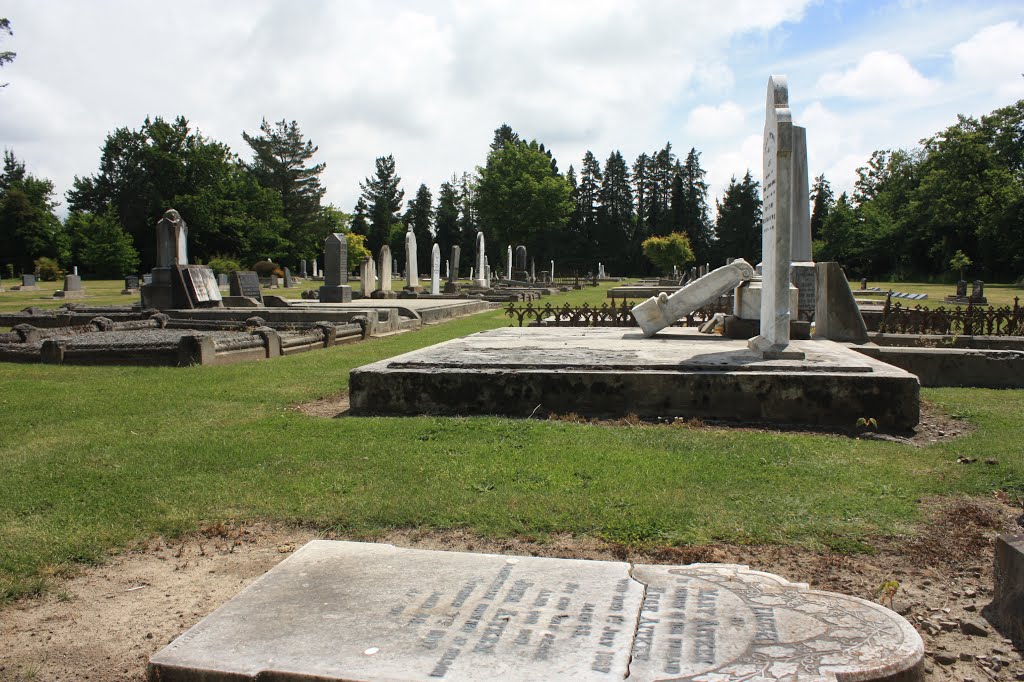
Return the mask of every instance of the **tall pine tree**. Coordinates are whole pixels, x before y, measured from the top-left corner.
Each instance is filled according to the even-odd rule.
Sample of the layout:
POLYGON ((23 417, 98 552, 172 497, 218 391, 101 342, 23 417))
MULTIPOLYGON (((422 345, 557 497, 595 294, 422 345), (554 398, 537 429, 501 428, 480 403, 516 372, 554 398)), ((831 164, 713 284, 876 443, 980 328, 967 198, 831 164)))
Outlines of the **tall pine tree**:
POLYGON ((283 215, 290 226, 284 238, 289 242, 287 256, 293 262, 319 252, 321 200, 326 191, 320 184, 320 175, 325 169, 325 163, 313 164, 309 163, 319 148, 310 141, 305 140, 296 121, 287 122, 284 118, 271 126, 264 118, 261 123, 259 136, 242 133, 243 138, 253 151, 254 159, 245 166, 261 186, 278 191, 281 197, 283 215))
POLYGON ((634 272, 630 268, 631 249, 636 248, 639 255, 639 242, 633 243, 636 237, 633 207, 633 196, 630 180, 629 169, 621 153, 616 150, 610 154, 605 164, 604 174, 599 194, 600 210, 599 214, 597 242, 599 258, 606 265, 606 269, 618 272, 634 272))
POLYGON ((711 260, 714 234, 709 216, 708 195, 708 186, 705 180, 706 172, 700 167, 700 153, 692 147, 680 169, 682 197, 682 206, 677 212, 682 221, 681 225, 673 226, 673 229, 683 228, 690 240, 698 263, 711 260))
POLYGON ((761 202, 758 182, 753 180, 749 169, 739 183, 733 176, 721 199, 716 201, 717 213, 716 233, 718 238, 716 245, 717 258, 721 263, 727 258, 743 258, 753 265, 759 262, 762 256, 761 221, 761 202))
POLYGON ((834 202, 834 195, 829 183, 823 174, 816 177, 810 193, 810 198, 812 202, 811 223, 811 240, 820 240, 821 229, 834 202))
MULTIPOLYGON (((401 179, 396 173, 395 162, 392 154, 385 157, 378 157, 375 162, 376 168, 375 176, 367 178, 360 186, 362 193, 361 198, 368 210, 367 247, 375 258, 383 245, 392 243, 393 232, 401 232, 400 212, 402 208, 405 192, 399 187, 401 179)), ((392 256, 400 258, 400 262, 404 262, 404 258, 399 253, 392 256)))

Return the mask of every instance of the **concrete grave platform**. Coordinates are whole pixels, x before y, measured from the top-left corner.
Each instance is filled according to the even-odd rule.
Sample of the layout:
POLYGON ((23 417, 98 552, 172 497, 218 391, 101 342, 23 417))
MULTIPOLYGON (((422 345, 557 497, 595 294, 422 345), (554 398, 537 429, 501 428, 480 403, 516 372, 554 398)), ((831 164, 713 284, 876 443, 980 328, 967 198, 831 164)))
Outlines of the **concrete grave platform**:
POLYGON ((151 658, 148 678, 160 682, 266 680, 638 680, 672 679, 849 680, 910 680, 919 677, 923 641, 905 619, 877 604, 842 595, 821 592, 737 565, 634 566, 624 563, 415 550, 365 543, 312 541, 151 658))
POLYGON ((607 328, 548 328, 507 328, 478 333, 354 369, 350 375, 351 410, 353 415, 494 414, 525 417, 539 410, 604 418, 622 417, 632 413, 641 417, 696 417, 728 421, 777 423, 851 428, 859 417, 874 417, 883 430, 908 430, 919 421, 919 383, 916 376, 830 341, 793 341, 793 345, 807 356, 801 360, 763 360, 748 349, 745 341, 701 334, 694 329, 672 327, 645 339, 639 329, 607 328))

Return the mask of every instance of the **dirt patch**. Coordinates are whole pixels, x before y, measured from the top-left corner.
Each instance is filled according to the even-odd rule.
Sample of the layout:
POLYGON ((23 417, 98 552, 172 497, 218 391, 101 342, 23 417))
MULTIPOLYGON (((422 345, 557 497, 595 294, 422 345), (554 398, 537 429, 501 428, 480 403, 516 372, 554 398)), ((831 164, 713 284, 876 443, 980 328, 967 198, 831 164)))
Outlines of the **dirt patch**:
MULTIPOLYGON (((880 585, 892 579, 899 583, 891 605, 921 632, 928 655, 925 667, 927 680, 1024 680, 1024 661, 1019 652, 984 620, 982 612, 991 600, 994 539, 999 533, 1021 528, 1021 503, 1004 497, 989 499, 943 499, 924 502, 928 518, 911 536, 877 540, 874 554, 849 555, 794 547, 715 545, 655 548, 641 552, 593 538, 556 535, 543 538, 488 539, 467 531, 398 530, 372 539, 401 546, 430 549, 655 563, 723 562, 744 564, 820 588, 878 601, 880 585)), ((317 534, 311 530, 259 524, 237 527, 218 524, 181 540, 155 539, 57 585, 44 596, 9 605, 0 611, 0 680, 89 680, 93 682, 144 680, 147 658, 317 534)))
POLYGON ((332 395, 313 401, 296 405, 291 408, 308 416, 330 418, 341 417, 347 414, 350 407, 348 391, 332 395))

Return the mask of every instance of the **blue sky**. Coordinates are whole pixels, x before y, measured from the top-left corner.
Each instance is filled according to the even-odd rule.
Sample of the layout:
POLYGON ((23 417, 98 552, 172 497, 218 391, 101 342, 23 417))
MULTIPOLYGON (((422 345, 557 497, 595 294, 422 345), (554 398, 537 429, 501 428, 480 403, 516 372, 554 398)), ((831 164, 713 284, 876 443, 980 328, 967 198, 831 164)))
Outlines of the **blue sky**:
POLYGON ((678 154, 697 148, 715 196, 748 168, 759 178, 765 85, 771 73, 788 75, 794 120, 807 128, 810 173, 824 173, 839 191, 851 189, 856 171, 876 148, 906 147, 954 122, 958 113, 979 115, 1024 98, 1024 2, 719 0, 714 3, 590 0, 584 2, 477 0, 470 2, 271 1, 267 0, 162 3, 13 0, 3 6, 16 34, 0 45, 19 54, 0 74, 10 85, 0 91, 0 146, 13 150, 34 173, 53 179, 62 195, 75 176, 96 173, 103 137, 117 126, 138 127, 146 116, 185 116, 201 131, 248 155, 240 133, 257 131, 261 120, 294 119, 319 148, 328 200, 350 211, 376 156, 393 154, 408 197, 424 181, 435 193, 440 182, 483 163, 493 130, 503 122, 552 149, 564 171, 590 149, 603 161, 616 148, 630 161, 671 141, 678 154))

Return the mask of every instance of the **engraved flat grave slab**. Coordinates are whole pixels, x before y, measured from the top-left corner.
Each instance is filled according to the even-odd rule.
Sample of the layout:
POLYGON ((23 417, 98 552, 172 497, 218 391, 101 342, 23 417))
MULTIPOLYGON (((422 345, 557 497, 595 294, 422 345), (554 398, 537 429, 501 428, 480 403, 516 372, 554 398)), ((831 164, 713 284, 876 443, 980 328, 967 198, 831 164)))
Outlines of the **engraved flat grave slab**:
POLYGON ((289 680, 654 680, 658 679, 841 680, 916 679, 923 654, 921 638, 902 617, 875 604, 851 597, 808 590, 805 586, 733 565, 635 566, 624 563, 415 550, 368 543, 312 541, 151 658, 149 678, 163 682, 260 679, 289 680))

